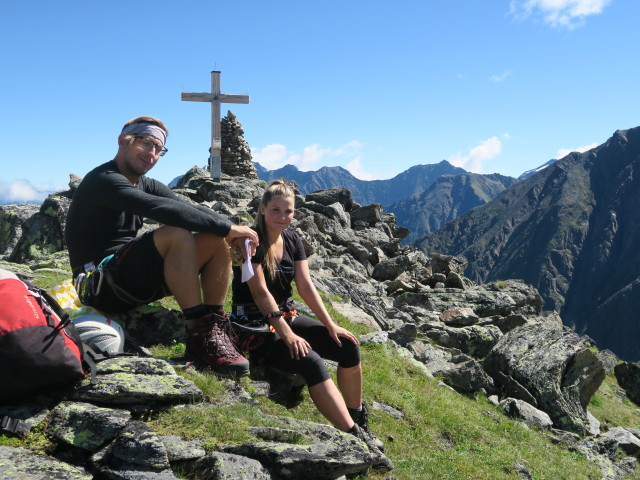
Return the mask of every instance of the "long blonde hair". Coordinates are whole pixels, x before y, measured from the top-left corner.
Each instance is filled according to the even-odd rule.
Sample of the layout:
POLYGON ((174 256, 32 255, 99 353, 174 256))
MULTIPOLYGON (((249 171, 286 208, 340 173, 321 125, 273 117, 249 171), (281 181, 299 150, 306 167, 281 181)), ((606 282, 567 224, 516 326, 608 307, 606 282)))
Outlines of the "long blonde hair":
MULTIPOLYGON (((263 240, 268 239, 266 224, 264 216, 261 210, 262 207, 266 208, 269 202, 275 197, 294 198, 295 196, 293 189, 287 185, 285 179, 280 179, 272 181, 264 192, 261 201, 255 220, 254 225, 263 240)), ((275 254, 271 245, 266 244, 261 242, 258 248, 264 251, 265 266, 270 279, 275 278, 276 268, 275 254)))

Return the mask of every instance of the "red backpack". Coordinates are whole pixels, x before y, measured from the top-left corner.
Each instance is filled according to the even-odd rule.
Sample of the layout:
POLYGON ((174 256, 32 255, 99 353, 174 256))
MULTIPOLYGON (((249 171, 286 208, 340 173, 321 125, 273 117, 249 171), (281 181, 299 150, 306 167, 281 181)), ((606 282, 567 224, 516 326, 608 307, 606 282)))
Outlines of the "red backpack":
POLYGON ((71 386, 86 376, 83 367, 83 349, 82 344, 73 324, 54 299, 43 290, 22 281, 10 271, 0 269, 0 403, 6 403, 26 394, 55 387, 71 386))

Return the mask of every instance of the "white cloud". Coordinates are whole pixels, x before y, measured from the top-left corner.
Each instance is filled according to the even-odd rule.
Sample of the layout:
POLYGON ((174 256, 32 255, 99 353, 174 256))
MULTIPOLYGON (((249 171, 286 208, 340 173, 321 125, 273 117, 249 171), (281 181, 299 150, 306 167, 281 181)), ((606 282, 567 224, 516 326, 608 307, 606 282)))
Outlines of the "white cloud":
POLYGON ((8 183, 0 182, 0 204, 27 203, 40 203, 46 198, 48 194, 53 192, 54 190, 50 185, 32 185, 28 180, 22 179, 16 179, 8 183))
POLYGON ((510 9, 509 13, 513 15, 517 18, 542 17, 543 22, 555 28, 566 28, 571 30, 584 24, 587 16, 600 14, 607 7, 611 0, 512 0, 510 3, 510 9))
POLYGON ((498 83, 505 81, 508 76, 510 75, 510 71, 507 70, 500 75, 493 75, 490 77, 490 81, 498 83))
MULTIPOLYGON (((483 162, 494 158, 502 152, 502 141, 497 137, 495 136, 481 142, 470 150, 468 154, 464 155, 459 152, 449 157, 448 160, 452 165, 460 167, 470 172, 477 173, 482 173, 482 164, 483 162)), ((509 138, 506 134, 504 138, 509 138)))
POLYGON ((558 151, 555 158, 558 159, 564 158, 567 155, 572 152, 579 152, 581 153, 592 149, 598 146, 597 142, 592 144, 572 149, 562 149, 558 150, 558 151))
POLYGON ((293 165, 302 171, 314 170, 324 166, 348 165, 355 161, 359 161, 363 144, 357 141, 351 141, 337 148, 333 148, 329 147, 323 148, 318 144, 314 144, 303 148, 302 153, 291 152, 285 145, 277 144, 268 145, 262 148, 252 149, 252 156, 254 161, 259 163, 264 167, 271 170, 277 169, 289 164, 293 165))
POLYGON ((350 162, 344 167, 354 176, 359 179, 364 180, 373 180, 377 178, 372 172, 365 170, 362 164, 360 156, 350 162))

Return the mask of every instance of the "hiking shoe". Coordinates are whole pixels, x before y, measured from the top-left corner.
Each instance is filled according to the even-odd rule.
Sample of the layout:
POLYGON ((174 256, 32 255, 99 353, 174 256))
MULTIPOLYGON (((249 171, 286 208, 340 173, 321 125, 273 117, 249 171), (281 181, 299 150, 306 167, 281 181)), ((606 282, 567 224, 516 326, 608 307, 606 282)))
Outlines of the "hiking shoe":
POLYGON ((392 461, 382 453, 376 445, 373 436, 369 434, 356 423, 347 433, 351 434, 365 443, 371 453, 375 458, 376 463, 373 464, 373 468, 386 471, 393 470, 395 467, 392 461))
POLYGON ((362 429, 369 435, 372 437, 377 447, 381 452, 385 451, 384 443, 373 434, 368 423, 368 411, 365 403, 363 402, 360 410, 349 408, 348 407, 348 411, 353 421, 362 429))
POLYGON ((235 347, 229 335, 230 329, 228 320, 225 314, 208 313, 200 318, 192 320, 187 320, 186 345, 186 355, 194 359, 195 363, 202 368, 207 368, 211 369, 220 376, 237 378, 249 375, 249 362, 235 347))

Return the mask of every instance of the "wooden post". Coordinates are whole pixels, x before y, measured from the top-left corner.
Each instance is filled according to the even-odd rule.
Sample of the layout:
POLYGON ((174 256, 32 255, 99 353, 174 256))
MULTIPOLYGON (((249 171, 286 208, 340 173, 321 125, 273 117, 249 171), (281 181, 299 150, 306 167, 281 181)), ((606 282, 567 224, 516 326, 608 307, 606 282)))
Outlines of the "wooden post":
POLYGON ((211 93, 197 93, 183 92, 181 97, 182 101, 188 101, 211 102, 211 141, 209 161, 209 166, 211 177, 215 180, 219 180, 221 176, 221 145, 220 104, 225 103, 249 104, 249 96, 245 95, 235 95, 221 94, 220 81, 220 71, 211 71, 211 93))

